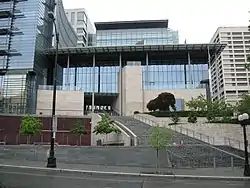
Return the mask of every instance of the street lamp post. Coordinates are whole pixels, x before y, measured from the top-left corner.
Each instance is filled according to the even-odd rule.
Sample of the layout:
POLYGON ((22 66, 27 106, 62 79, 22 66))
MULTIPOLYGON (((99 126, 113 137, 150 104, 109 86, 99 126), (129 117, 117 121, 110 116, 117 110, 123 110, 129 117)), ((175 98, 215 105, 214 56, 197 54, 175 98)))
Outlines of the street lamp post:
POLYGON ((56 168, 57 165, 56 162, 54 147, 55 141, 55 134, 56 120, 55 112, 56 104, 56 98, 57 80, 57 69, 58 53, 59 39, 59 35, 55 21, 55 17, 53 12, 49 12, 48 15, 49 17, 53 22, 55 30, 56 44, 56 49, 54 66, 53 81, 53 90, 52 107, 52 115, 51 132, 51 139, 49 157, 48 156, 47 167, 50 168, 56 168))
POLYGON ((246 132, 247 121, 249 120, 249 115, 246 113, 243 114, 238 116, 238 119, 240 123, 243 128, 244 141, 245 157, 244 173, 244 176, 250 176, 249 158, 248 157, 248 142, 246 132))

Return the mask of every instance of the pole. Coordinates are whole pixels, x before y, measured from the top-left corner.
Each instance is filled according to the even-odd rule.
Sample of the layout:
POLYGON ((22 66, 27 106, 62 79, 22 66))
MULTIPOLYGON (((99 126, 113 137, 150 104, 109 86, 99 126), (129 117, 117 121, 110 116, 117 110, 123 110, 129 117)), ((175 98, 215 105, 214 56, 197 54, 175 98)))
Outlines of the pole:
POLYGON ((249 165, 248 150, 248 142, 246 134, 246 124, 241 125, 243 126, 244 143, 245 153, 245 161, 244 172, 244 176, 250 176, 250 169, 249 165))
POLYGON ((56 127, 56 119, 55 115, 56 101, 56 97, 57 79, 57 68, 58 54, 59 38, 59 34, 57 31, 56 27, 55 20, 53 20, 54 26, 55 24, 56 42, 56 48, 55 59, 54 66, 53 83, 53 91, 52 108, 52 115, 51 132, 51 138, 50 149, 50 153, 48 159, 47 167, 52 168, 56 168, 56 161, 54 149, 55 138, 54 127, 56 127))

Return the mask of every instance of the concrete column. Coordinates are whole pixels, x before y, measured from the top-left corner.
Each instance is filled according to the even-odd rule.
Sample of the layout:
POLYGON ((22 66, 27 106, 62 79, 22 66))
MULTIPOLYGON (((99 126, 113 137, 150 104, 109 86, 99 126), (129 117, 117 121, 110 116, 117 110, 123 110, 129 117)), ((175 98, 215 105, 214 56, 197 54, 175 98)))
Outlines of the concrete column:
POLYGON ((192 88, 193 82, 193 80, 191 68, 191 61, 190 54, 188 51, 188 59, 189 73, 189 81, 192 83, 189 84, 189 88, 192 88))
POLYGON ((92 110, 91 108, 92 112, 93 113, 94 113, 95 101, 95 62, 96 64, 95 60, 96 62, 95 57, 95 53, 93 56, 93 63, 92 78, 92 110))
POLYGON ((122 76, 123 78, 122 73, 122 56, 120 52, 119 57, 119 65, 120 69, 119 80, 119 92, 120 102, 119 100, 120 104, 120 114, 122 117, 123 113, 123 85, 122 76))
POLYGON ((208 80, 209 78, 208 86, 206 86, 207 94, 207 99, 211 99, 212 88, 211 83, 211 68, 210 70, 211 66, 211 57, 209 45, 207 49, 208 53, 207 51, 208 55, 208 70, 209 76, 208 80))
POLYGON ((142 91, 143 89, 142 93, 143 97, 142 95, 142 111, 144 114, 145 110, 145 104, 146 106, 145 101, 145 85, 148 85, 149 83, 148 75, 149 71, 149 56, 147 51, 146 56, 146 69, 145 80, 142 80, 142 91))
POLYGON ((77 80, 77 67, 75 67, 75 72, 74 77, 75 75, 74 80, 74 89, 76 92, 77 80))

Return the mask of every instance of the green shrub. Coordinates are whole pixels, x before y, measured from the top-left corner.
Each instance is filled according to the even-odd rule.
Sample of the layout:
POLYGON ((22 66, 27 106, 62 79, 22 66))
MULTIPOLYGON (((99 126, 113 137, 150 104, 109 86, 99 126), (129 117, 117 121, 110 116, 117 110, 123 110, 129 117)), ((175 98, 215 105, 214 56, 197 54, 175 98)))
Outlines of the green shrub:
POLYGON ((190 112, 188 119, 188 122, 191 123, 196 123, 197 121, 197 117, 195 112, 190 112))
POLYGON ((176 112, 173 112, 171 119, 173 123, 171 124, 173 125, 177 124, 180 120, 180 118, 176 112))
MULTIPOLYGON (((189 117, 189 116, 192 111, 175 111, 177 112, 169 111, 153 111, 155 112, 151 112, 145 113, 156 117, 173 117, 174 114, 177 114, 179 118, 180 117, 189 117)), ((200 111, 196 113, 196 117, 207 117, 208 112, 204 111, 200 111)), ((219 112, 216 112, 216 116, 220 117, 221 115, 220 116, 219 112)), ((231 112, 227 115, 229 116, 233 116, 233 115, 231 112)))

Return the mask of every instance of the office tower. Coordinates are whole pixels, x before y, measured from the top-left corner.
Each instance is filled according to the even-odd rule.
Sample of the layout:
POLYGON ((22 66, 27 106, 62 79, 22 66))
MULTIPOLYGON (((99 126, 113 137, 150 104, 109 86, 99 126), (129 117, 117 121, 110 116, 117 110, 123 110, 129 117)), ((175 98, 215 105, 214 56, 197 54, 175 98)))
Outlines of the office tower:
POLYGON ((250 89, 250 73, 245 67, 247 60, 247 56, 250 52, 250 33, 247 27, 219 27, 215 33, 211 41, 213 43, 218 43, 227 45, 221 54, 217 57, 215 61, 211 63, 211 86, 212 94, 214 99, 224 99, 228 102, 234 104, 237 102, 242 94, 249 93, 250 89))
MULTIPOLYGON (((60 36, 60 46, 76 46, 76 42, 74 45, 74 32, 69 31, 69 33, 62 27, 60 26, 62 22, 67 26, 71 26, 66 22, 62 21, 64 11, 61 0, 1 0, 0 4, 0 72, 1 90, 0 113, 13 113, 18 114, 31 113, 35 113, 36 103, 36 96, 38 85, 51 84, 53 80, 51 77, 53 70, 53 63, 49 64, 46 58, 46 50, 52 47, 53 33, 53 23, 48 14, 49 11, 55 12, 56 18, 56 22, 60 36), (56 11, 55 8, 55 1, 56 3, 56 11)), ((62 71, 58 73, 58 78, 62 79, 62 71)))
POLYGON ((95 30, 91 22, 86 13, 86 10, 84 9, 67 9, 66 12, 67 17, 69 21, 73 27, 76 32, 78 37, 78 41, 77 43, 78 47, 88 46, 92 46, 94 41, 93 40, 93 36, 95 32, 95 30))

